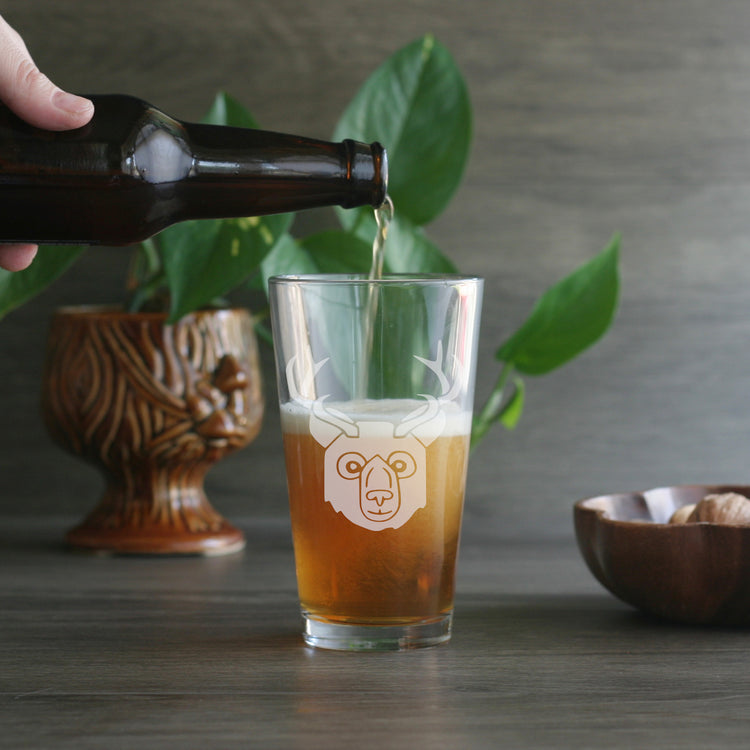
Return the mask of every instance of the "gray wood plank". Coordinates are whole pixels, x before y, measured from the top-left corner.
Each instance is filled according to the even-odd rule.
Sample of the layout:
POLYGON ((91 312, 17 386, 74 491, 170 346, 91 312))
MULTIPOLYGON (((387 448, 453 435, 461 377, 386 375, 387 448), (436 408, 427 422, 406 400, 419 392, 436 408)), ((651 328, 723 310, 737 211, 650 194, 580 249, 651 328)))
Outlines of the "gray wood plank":
POLYGON ((301 643, 288 530, 283 523, 246 523, 251 545, 246 553, 222 559, 167 559, 96 557, 65 553, 58 546, 58 525, 69 519, 45 522, 4 517, 0 537, 0 714, 2 747, 226 747, 287 747, 414 746, 454 747, 629 748, 640 742, 652 748, 745 746, 749 732, 746 632, 677 627, 640 616, 605 593, 584 570, 575 549, 565 542, 499 544, 469 534, 464 540, 454 637, 447 646, 397 654, 347 654, 310 650, 301 643))

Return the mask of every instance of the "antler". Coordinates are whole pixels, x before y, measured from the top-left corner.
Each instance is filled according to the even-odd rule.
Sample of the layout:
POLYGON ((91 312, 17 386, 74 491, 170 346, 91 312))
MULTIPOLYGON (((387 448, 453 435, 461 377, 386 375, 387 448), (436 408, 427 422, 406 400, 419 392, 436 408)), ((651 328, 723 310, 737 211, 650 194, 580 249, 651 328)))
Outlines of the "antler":
POLYGON ((439 398, 425 394, 420 394, 420 397, 425 399, 425 403, 406 417, 397 427, 394 431, 394 436, 401 437, 410 433, 415 435, 425 445, 429 444, 440 431, 444 423, 445 417, 441 409, 441 403, 452 401, 459 395, 462 384, 462 380, 459 372, 452 386, 443 370, 443 351, 442 342, 438 342, 436 360, 431 360, 414 355, 416 359, 422 363, 437 376, 441 389, 439 398), (435 432, 435 427, 439 425, 439 429, 435 432), (426 429, 429 424, 430 429, 426 429))
POLYGON ((295 371, 295 367, 297 362, 297 356, 295 355, 289 359, 286 368, 287 383, 291 400, 296 401, 312 400, 303 397, 302 393, 307 393, 311 390, 314 379, 320 369, 328 360, 328 358, 323 359, 318 363, 313 363, 312 367, 306 374, 302 384, 302 392, 298 389, 295 371))
POLYGON ((402 420, 394 430, 394 437, 402 437, 412 432, 418 427, 426 424, 434 420, 440 416, 440 406, 437 399, 431 395, 423 394, 419 395, 426 399, 425 403, 409 414, 402 420))
POLYGON ((462 384, 462 379, 459 374, 455 379, 452 385, 450 384, 447 376, 443 370, 443 350, 442 341, 438 341, 436 360, 431 360, 415 355, 415 358, 431 370, 437 377, 441 387, 440 401, 452 401, 459 395, 462 384))
POLYGON ((291 401, 306 402, 312 401, 310 420, 310 429, 313 436, 321 445, 328 446, 332 440, 342 433, 354 438, 359 432, 356 423, 346 415, 336 410, 326 407, 323 402, 327 396, 323 396, 316 399, 305 398, 302 394, 308 394, 313 392, 313 381, 318 372, 328 360, 328 357, 312 365, 305 374, 301 388, 297 387, 296 371, 297 357, 295 356, 288 361, 286 369, 287 381, 291 401))

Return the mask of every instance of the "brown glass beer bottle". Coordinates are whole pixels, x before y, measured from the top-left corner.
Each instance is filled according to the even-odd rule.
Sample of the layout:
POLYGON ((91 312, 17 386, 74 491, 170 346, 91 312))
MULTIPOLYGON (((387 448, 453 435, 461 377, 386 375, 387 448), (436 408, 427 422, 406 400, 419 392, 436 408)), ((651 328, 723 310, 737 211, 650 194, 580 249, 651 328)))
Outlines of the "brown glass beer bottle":
POLYGON ((0 242, 72 243, 122 245, 144 240, 173 223, 189 219, 256 216, 333 205, 348 207, 383 204, 387 188, 387 157, 379 143, 369 145, 349 140, 336 143, 264 131, 176 121, 138 98, 120 95, 94 95, 95 115, 89 124, 73 131, 51 132, 33 128, 0 105, 0 242))

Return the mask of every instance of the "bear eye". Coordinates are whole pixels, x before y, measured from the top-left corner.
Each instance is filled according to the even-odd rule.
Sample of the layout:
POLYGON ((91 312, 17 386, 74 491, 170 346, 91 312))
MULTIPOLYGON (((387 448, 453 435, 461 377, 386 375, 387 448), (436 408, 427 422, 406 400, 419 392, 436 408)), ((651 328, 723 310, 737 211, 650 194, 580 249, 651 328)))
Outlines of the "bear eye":
POLYGON ((413 457, 408 453, 401 451, 394 451, 388 458, 388 464, 397 475, 401 478, 407 478, 413 475, 416 471, 416 463, 413 457))
POLYGON ((338 474, 345 479, 354 479, 359 477, 366 462, 363 456, 356 452, 348 452, 343 454, 338 458, 336 466, 338 474))

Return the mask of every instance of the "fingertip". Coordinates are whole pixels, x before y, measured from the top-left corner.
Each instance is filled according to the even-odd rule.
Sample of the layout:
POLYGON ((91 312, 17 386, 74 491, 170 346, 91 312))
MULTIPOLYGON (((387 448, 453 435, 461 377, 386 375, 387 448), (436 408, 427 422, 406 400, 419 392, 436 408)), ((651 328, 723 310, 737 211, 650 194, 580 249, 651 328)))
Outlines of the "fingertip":
POLYGON ((90 100, 68 93, 55 87, 40 73, 38 88, 23 92, 14 92, 14 97, 4 97, 5 102, 21 119, 38 128, 53 131, 66 131, 84 126, 93 117, 94 105, 90 100), (52 90, 44 91, 45 87, 52 90))
POLYGON ((90 100, 58 89, 52 97, 52 103, 58 111, 63 117, 63 122, 59 123, 60 129, 81 127, 91 120, 94 112, 94 105, 90 100))
POLYGON ((33 260, 37 252, 38 247, 36 245, 24 244, 18 245, 0 245, 0 267, 8 271, 15 272, 23 270, 29 266, 33 260))
POLYGON ((83 97, 59 89, 53 94, 52 101, 56 108, 74 117, 89 120, 93 113, 94 106, 91 101, 83 97))

